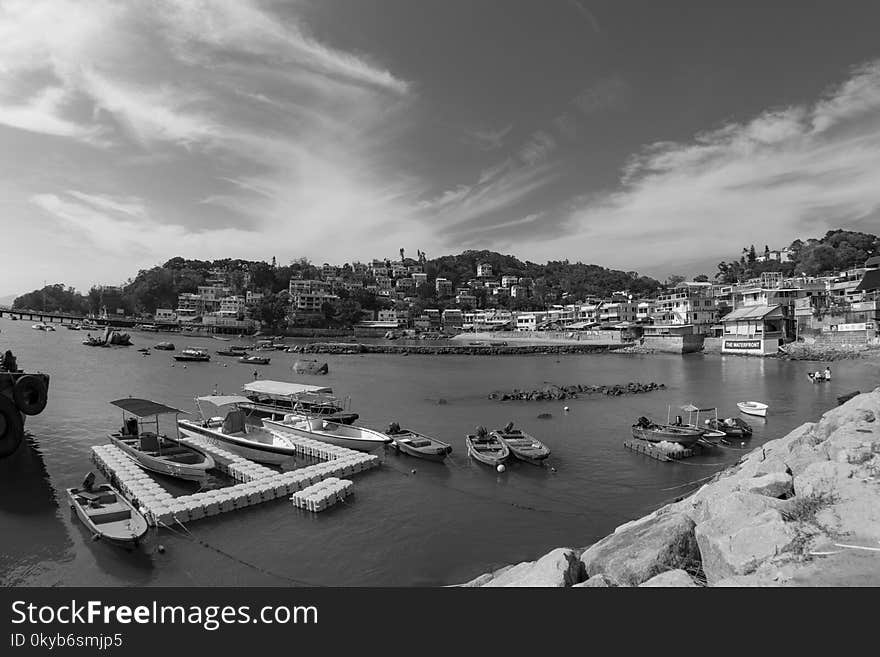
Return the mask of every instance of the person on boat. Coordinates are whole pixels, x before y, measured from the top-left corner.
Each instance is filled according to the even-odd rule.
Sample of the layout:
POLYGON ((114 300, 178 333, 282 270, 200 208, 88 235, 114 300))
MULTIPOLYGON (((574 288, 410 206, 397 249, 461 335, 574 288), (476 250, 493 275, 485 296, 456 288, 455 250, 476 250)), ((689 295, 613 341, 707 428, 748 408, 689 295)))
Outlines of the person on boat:
POLYGON ((8 372, 17 372, 17 363, 16 359, 11 350, 6 350, 2 362, 2 368, 8 372))
POLYGON ((830 367, 826 367, 824 371, 824 377, 826 381, 830 381, 831 379, 831 372, 830 367))
POLYGON ((821 381, 823 377, 822 378, 822 374, 820 371, 816 371, 814 375, 814 379, 817 381, 821 381))
POLYGON ((678 415, 677 415, 675 419, 674 426, 682 426, 683 421, 682 416, 678 415))
POLYGON ((811 383, 815 383, 816 382, 815 377, 815 373, 811 372, 808 372, 808 378, 810 379, 811 383))
POLYGON ((259 372, 256 370, 253 371, 253 376, 254 380, 257 380, 259 375, 259 372))

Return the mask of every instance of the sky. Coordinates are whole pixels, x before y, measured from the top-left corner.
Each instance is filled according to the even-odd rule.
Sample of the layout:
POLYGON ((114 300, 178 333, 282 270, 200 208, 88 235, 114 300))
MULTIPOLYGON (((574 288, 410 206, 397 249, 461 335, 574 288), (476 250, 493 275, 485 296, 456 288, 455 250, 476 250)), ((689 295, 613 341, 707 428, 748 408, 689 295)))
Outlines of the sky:
POLYGON ((0 297, 62 282, 85 292, 93 284, 117 284, 175 256, 342 263, 423 251, 431 258, 468 249, 490 249, 535 262, 567 259, 654 275, 713 273, 718 260, 736 258, 744 245, 777 248, 835 227, 880 232, 880 4, 867 2, 558 0, 93 0, 0 0, 0 297))

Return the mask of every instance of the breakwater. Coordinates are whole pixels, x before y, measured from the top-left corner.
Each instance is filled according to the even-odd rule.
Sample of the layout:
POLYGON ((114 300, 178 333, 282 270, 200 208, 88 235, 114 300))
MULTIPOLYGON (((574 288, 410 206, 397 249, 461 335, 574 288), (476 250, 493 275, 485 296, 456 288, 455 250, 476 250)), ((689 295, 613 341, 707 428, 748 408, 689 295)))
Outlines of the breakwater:
POLYGON ((615 350, 616 345, 598 344, 557 344, 537 345, 531 344, 509 345, 442 345, 430 344, 422 345, 339 343, 322 342, 303 345, 299 353, 352 354, 411 354, 434 355, 505 355, 606 353, 615 350))
POLYGON ((528 391, 515 389, 510 392, 493 392, 488 395, 489 399, 501 401, 517 400, 522 401, 541 401, 575 399, 582 394, 602 394, 610 396, 645 393, 666 388, 665 384, 632 382, 626 384, 596 385, 577 384, 562 386, 553 384, 547 385, 541 388, 528 391))
POLYGON ((564 586, 589 587, 628 586, 665 587, 724 586, 880 586, 880 570, 877 566, 880 534, 880 387, 872 392, 858 395, 824 414, 818 422, 807 422, 785 435, 747 453, 737 464, 711 477, 693 493, 664 506, 650 514, 617 527, 612 534, 585 548, 557 548, 535 561, 508 566, 475 578, 463 586, 564 586))

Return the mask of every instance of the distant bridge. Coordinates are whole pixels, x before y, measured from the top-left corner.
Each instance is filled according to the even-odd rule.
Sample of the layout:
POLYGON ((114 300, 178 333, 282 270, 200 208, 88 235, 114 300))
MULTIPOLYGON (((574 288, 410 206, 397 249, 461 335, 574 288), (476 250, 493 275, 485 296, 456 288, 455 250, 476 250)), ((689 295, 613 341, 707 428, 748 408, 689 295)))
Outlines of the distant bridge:
POLYGON ((0 318, 5 315, 22 320, 47 323, 74 324, 80 324, 86 321, 94 323, 100 326, 123 327, 130 328, 138 324, 149 323, 164 331, 177 330, 181 327, 175 322, 153 321, 146 322, 142 320, 122 318, 95 318, 82 315, 55 311, 45 311, 29 309, 16 309, 6 306, 0 306, 0 318))

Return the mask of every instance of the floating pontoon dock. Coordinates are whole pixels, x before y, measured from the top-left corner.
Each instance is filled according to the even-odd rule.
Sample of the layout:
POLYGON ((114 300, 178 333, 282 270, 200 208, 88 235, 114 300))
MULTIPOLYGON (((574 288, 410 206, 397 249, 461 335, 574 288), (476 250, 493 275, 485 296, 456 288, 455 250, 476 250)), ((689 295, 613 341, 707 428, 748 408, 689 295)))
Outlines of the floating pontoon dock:
POLYGON ((324 510, 351 493, 352 481, 338 479, 379 466, 381 460, 375 455, 326 444, 306 438, 290 437, 300 455, 318 458, 324 462, 289 471, 280 472, 253 462, 219 447, 207 437, 181 438, 182 443, 206 452, 214 458, 217 469, 239 482, 231 486, 177 497, 171 495, 119 448, 112 445, 92 446, 92 459, 103 474, 129 499, 140 508, 152 525, 190 521, 254 505, 293 494, 292 500, 296 506, 315 512, 324 510))
POLYGON ((702 453, 702 448, 699 444, 695 444, 688 448, 681 447, 678 449, 642 440, 633 439, 624 441, 623 445, 628 449, 648 456, 657 460, 664 461, 678 460, 698 455, 702 453))

